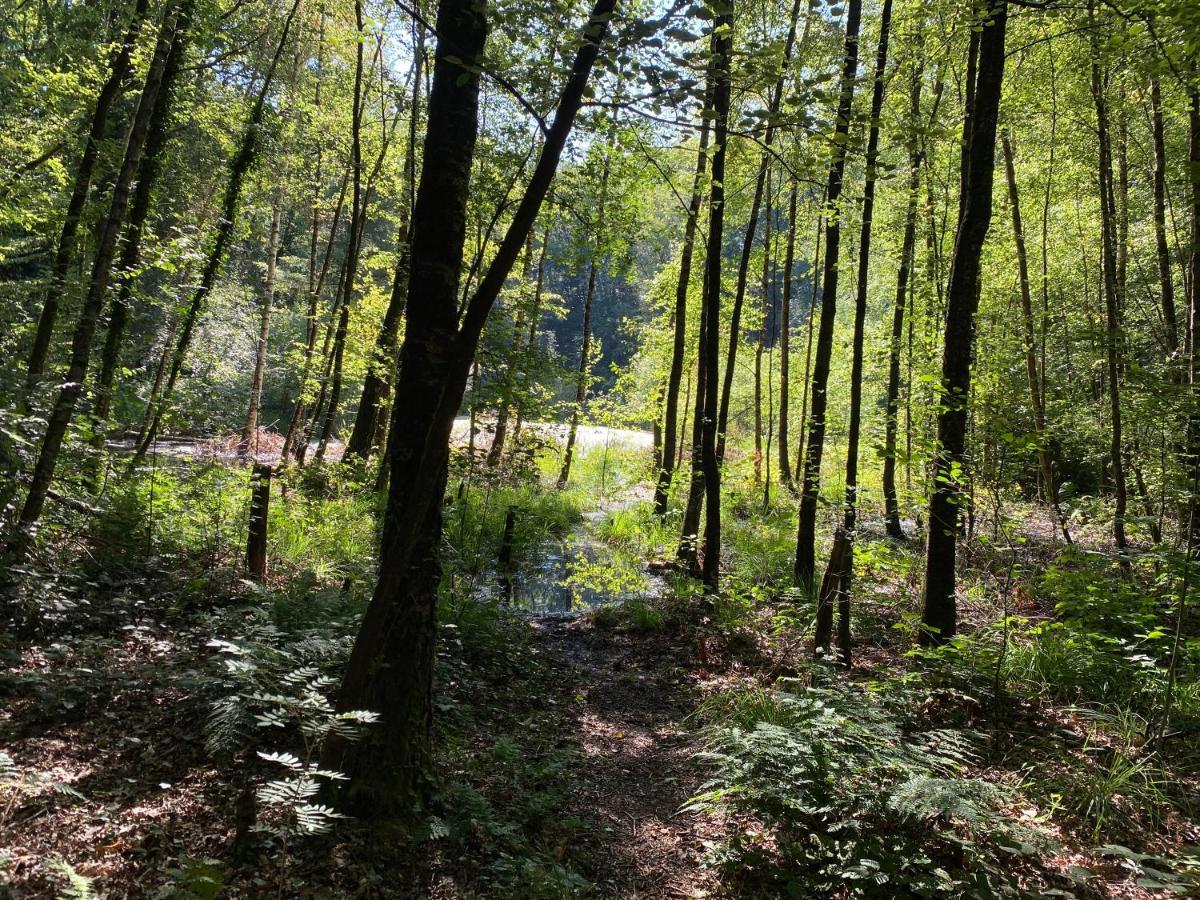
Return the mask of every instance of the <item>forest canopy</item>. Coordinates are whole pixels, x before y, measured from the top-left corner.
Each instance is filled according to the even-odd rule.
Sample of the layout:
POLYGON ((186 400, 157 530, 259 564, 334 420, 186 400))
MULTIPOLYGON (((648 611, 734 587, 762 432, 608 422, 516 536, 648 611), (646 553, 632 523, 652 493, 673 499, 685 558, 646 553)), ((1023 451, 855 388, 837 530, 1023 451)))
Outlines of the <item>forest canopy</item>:
POLYGON ((1200 25, 1192 0, 536 0, 0 0, 0 355, 0 734, 0 892, 14 896, 852 897, 1183 896, 1200 891, 1200 614, 1200 25))

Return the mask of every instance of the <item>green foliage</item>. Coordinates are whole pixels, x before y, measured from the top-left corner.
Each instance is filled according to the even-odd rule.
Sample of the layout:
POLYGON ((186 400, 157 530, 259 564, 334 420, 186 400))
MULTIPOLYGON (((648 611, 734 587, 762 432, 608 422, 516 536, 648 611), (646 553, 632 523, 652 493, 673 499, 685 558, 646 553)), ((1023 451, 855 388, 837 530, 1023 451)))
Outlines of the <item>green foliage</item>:
POLYGON ((917 896, 993 897, 1019 894, 1008 874, 1009 857, 1035 854, 1054 844, 1036 822, 1010 819, 1002 811, 1011 800, 1006 787, 968 775, 977 760, 980 735, 962 730, 912 731, 882 697, 835 681, 821 687, 792 684, 775 691, 756 689, 724 696, 707 704, 709 756, 718 773, 691 805, 705 809, 727 809, 763 822, 765 833, 742 832, 717 857, 731 873, 779 894, 800 896, 846 890, 853 896, 890 897, 901 891, 917 896))

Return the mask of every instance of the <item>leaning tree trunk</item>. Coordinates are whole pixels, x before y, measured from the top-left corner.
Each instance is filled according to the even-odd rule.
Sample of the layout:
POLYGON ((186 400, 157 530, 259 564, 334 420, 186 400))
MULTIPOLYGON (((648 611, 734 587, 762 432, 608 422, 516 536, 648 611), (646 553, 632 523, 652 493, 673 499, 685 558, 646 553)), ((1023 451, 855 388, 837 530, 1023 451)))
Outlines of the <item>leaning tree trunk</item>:
POLYGON ((811 592, 814 587, 816 523, 820 484, 820 472, 824 446, 828 380, 832 351, 839 272, 840 228, 842 216, 840 207, 858 56, 861 0, 849 0, 846 25, 844 63, 826 194, 826 244, 821 302, 821 314, 812 375, 810 411, 800 504, 794 577, 795 585, 811 592))
POLYGON ((883 103, 892 6, 892 0, 883 0, 880 21, 880 35, 875 66, 868 141, 865 163, 865 175, 852 342, 849 421, 845 478, 845 507, 843 524, 834 537, 834 548, 827 567, 818 602, 816 646, 828 652, 834 603, 838 609, 838 639, 841 663, 848 668, 851 663, 850 630, 850 595, 858 496, 858 461, 861 421, 864 337, 879 138, 879 123, 883 103))
POLYGON ((378 581, 348 662, 337 705, 340 710, 366 709, 380 711, 383 720, 354 745, 335 739, 326 745, 325 765, 351 775, 351 794, 361 812, 397 812, 413 818, 430 786, 433 659, 436 641, 435 613, 440 560, 441 506, 447 474, 450 434, 484 325, 548 191, 613 12, 616 0, 596 0, 536 167, 488 271, 468 303, 458 328, 458 287, 466 229, 466 207, 477 124, 479 83, 474 62, 482 50, 485 28, 482 7, 467 0, 441 0, 438 13, 438 47, 428 111, 423 170, 413 218, 413 249, 406 337, 402 349, 388 444, 390 481, 382 535, 378 581))
POLYGON ((363 44, 365 32, 361 0, 355 0, 356 32, 360 39, 357 43, 351 122, 352 222, 341 289, 341 307, 334 343, 331 379, 326 406, 315 459, 319 462, 323 460, 335 426, 343 379, 343 361, 348 329, 349 313, 354 294, 361 241, 365 225, 365 209, 362 179, 361 126, 364 97, 363 92, 364 57, 363 44))
POLYGON ((424 50, 424 30, 419 28, 414 57, 413 82, 408 134, 404 160, 405 194, 402 200, 402 217, 397 239, 397 259, 389 301, 375 347, 375 353, 364 379, 362 395, 351 434, 345 451, 366 460, 377 447, 382 422, 386 417, 390 396, 390 386, 386 375, 394 365, 398 347, 399 328, 407 301, 411 249, 409 224, 412 201, 416 188, 415 154, 420 112, 421 85, 424 50))
POLYGON ((679 393, 685 359, 687 320, 687 299, 690 283, 696 230, 702 203, 710 123, 704 118, 701 127, 696 167, 681 250, 679 276, 676 288, 674 314, 674 328, 671 364, 664 403, 665 409, 661 458, 654 499, 655 515, 663 516, 667 513, 670 487, 674 472, 678 423, 679 393))
POLYGON ((704 393, 701 459, 704 478, 705 525, 704 554, 701 570, 704 585, 709 595, 715 595, 719 588, 721 536, 720 462, 718 452, 718 383, 722 254, 725 207, 725 173, 730 105, 734 18, 732 4, 715 5, 712 47, 714 85, 712 91, 715 118, 709 224, 705 266, 706 296, 706 327, 703 350, 707 375, 704 393))
POLYGON ((167 124, 170 117, 175 84, 184 52, 189 22, 181 19, 177 25, 163 75, 162 85, 156 98, 145 146, 137 175, 129 218, 122 240, 120 259, 118 263, 119 287, 110 312, 95 391, 94 407, 92 411, 92 445, 97 454, 97 460, 91 478, 103 469, 102 456, 111 408, 116 373, 132 300, 133 288, 139 261, 143 234, 151 203, 152 191, 161 169, 161 156, 167 140, 167 124))
POLYGON ((974 96, 974 112, 967 157, 966 196, 954 249, 947 289, 940 406, 937 418, 937 441, 930 506, 922 626, 918 639, 925 645, 947 642, 956 633, 957 623, 955 560, 959 509, 964 499, 960 484, 966 442, 967 402, 970 392, 975 318, 979 296, 980 258, 991 220, 997 122, 1004 73, 1007 0, 988 0, 979 46, 978 73, 974 96))
POLYGON ((109 112, 132 69, 132 57, 148 8, 148 0, 137 0, 136 8, 119 49, 112 59, 109 75, 98 93, 82 155, 76 171, 51 270, 49 283, 38 322, 26 371, 26 392, 32 392, 45 371, 50 346, 66 286, 67 275, 75 254, 78 229, 90 189, 101 144, 108 126, 109 112))
POLYGON ((1047 431, 1045 405, 1040 383, 1032 307, 1032 298, 1024 233, 1010 136, 1006 130, 1001 136, 1017 257, 1027 377, 1029 384, 1035 431, 1038 442, 1038 458, 1045 495, 1058 522, 1065 542, 1072 543, 1066 519, 1060 505, 1056 486, 1047 431))
POLYGON ((234 230, 240 206, 241 195, 246 176, 257 156, 259 145, 259 132, 266 107, 266 102, 278 63, 286 46, 292 24, 302 0, 295 0, 286 18, 280 39, 267 69, 237 152, 232 160, 217 227, 207 254, 199 285, 193 294, 177 337, 162 394, 150 400, 149 425, 138 446, 131 462, 132 467, 140 464, 158 433, 164 411, 168 409, 196 327, 207 298, 211 292, 234 230))
POLYGON ((108 211, 98 228, 97 245, 86 296, 74 331, 70 361, 52 411, 34 469, 30 488, 20 514, 17 531, 9 547, 8 565, 18 565, 25 558, 36 531, 54 476, 60 450, 84 387, 95 335, 110 281, 119 238, 123 229, 135 175, 139 167, 157 96, 161 86, 177 23, 190 15, 191 1, 184 0, 184 8, 173 2, 164 11, 154 53, 125 143, 125 153, 112 193, 108 211))

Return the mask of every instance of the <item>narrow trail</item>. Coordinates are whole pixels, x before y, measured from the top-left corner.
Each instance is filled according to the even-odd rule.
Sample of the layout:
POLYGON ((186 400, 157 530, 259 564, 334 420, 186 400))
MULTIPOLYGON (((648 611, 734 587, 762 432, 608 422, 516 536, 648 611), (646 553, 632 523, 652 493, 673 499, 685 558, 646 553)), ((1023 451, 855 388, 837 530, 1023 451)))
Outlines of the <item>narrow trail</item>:
POLYGON ((711 896, 717 884, 712 873, 700 861, 714 826, 705 816, 679 808, 700 789, 704 774, 692 755, 698 750, 684 720, 694 708, 696 692, 689 672, 688 647, 661 634, 649 637, 598 630, 585 618, 542 617, 534 621, 539 644, 571 673, 574 736, 584 757, 568 812, 590 818, 596 825, 593 884, 598 896, 628 898, 670 898, 711 896))

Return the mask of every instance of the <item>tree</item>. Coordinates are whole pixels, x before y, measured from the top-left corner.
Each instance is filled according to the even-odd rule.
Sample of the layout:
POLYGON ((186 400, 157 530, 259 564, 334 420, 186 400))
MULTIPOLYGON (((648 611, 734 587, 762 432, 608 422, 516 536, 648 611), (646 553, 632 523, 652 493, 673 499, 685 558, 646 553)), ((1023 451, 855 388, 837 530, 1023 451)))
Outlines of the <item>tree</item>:
POLYGON ((955 565, 959 507, 963 505, 962 478, 965 450, 968 399, 970 395, 972 361, 981 253, 991 223, 996 133, 1004 71, 1008 0, 988 0, 980 25, 978 71, 974 87, 974 105, 966 158, 965 194, 946 291, 946 310, 933 483, 929 504, 929 520, 921 640, 923 644, 941 644, 955 635, 957 627, 956 582, 955 565))
POLYGON ((17 566, 24 561, 46 501, 58 462, 60 451, 86 379, 94 338, 112 274, 112 266, 126 217, 135 174, 138 170, 176 31, 181 19, 185 24, 191 13, 191 0, 170 4, 164 11, 153 56, 126 139, 124 157, 111 197, 108 211, 98 228, 97 250, 92 265, 87 294, 74 331, 70 361, 50 417, 34 469, 29 490, 19 517, 18 530, 8 549, 8 564, 17 566))
POLYGON ((458 287, 465 235, 466 205, 477 125, 478 77, 472 69, 482 50, 486 26, 482 10, 465 0, 444 0, 439 4, 433 82, 428 105, 423 168, 413 216, 413 242, 406 338, 401 351, 388 445, 390 480, 383 526, 378 580, 348 662, 338 697, 339 710, 370 709, 382 713, 382 724, 364 741, 351 745, 335 740, 325 749, 328 763, 351 776, 354 805, 369 811, 395 810, 409 815, 430 785, 430 737, 437 587, 440 575, 441 503, 447 476, 450 430, 461 401, 483 326, 548 192, 614 10, 616 0, 596 0, 531 179, 492 261, 458 321, 458 287))
POLYGON ((800 505, 794 578, 795 584, 811 592, 814 581, 816 525, 822 459, 825 435, 828 379, 832 352, 838 283, 841 222, 842 217, 841 200, 852 106, 858 61, 859 30, 861 18, 861 0, 849 0, 846 19, 844 57, 826 192, 824 273, 820 305, 820 320, 811 379, 811 399, 800 505))

